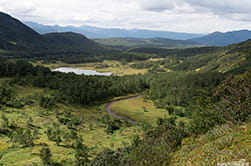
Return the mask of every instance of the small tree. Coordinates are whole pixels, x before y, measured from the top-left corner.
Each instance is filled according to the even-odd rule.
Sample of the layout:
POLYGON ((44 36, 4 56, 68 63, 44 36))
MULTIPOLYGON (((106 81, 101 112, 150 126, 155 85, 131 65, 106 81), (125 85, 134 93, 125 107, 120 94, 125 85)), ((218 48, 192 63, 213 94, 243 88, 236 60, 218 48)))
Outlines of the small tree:
POLYGON ((45 165, 49 165, 51 163, 51 159, 52 155, 50 150, 47 144, 44 144, 46 145, 42 147, 40 151, 40 154, 39 155, 42 161, 45 165))
POLYGON ((46 133, 49 140, 54 141, 55 141, 58 146, 62 141, 61 136, 62 131, 59 126, 59 124, 58 126, 55 122, 53 125, 48 127, 46 133))
POLYGON ((7 128, 9 126, 9 122, 8 118, 4 115, 2 115, 1 118, 3 122, 2 121, 1 127, 3 128, 7 128))
POLYGON ((79 166, 87 166, 90 161, 88 158, 89 157, 89 153, 88 155, 89 150, 87 146, 86 146, 82 143, 82 139, 78 138, 75 145, 75 153, 76 165, 79 166))
POLYGON ((41 96, 43 95, 39 96, 39 106, 47 109, 51 109, 56 103, 55 99, 53 97, 45 96, 41 96))
POLYGON ((30 129, 22 129, 20 128, 18 129, 10 135, 11 140, 13 143, 17 143, 21 145, 29 147, 34 146, 33 137, 30 129))
POLYGON ((30 128, 34 127, 33 126, 33 120, 30 116, 26 123, 26 126, 30 128))

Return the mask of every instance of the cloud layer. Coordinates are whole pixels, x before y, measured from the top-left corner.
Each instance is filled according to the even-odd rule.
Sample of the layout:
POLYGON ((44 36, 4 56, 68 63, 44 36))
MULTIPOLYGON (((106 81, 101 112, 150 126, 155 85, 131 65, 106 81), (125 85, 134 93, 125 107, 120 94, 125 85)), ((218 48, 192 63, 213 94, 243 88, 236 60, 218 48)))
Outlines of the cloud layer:
POLYGON ((202 33, 204 32, 236 30, 237 29, 251 29, 251 17, 249 17, 251 13, 251 0, 191 0, 90 0, 34 0, 0 0, 0 10, 8 13, 24 21, 32 21, 45 24, 76 25, 92 25, 104 27, 135 28, 142 28, 164 30, 202 33))

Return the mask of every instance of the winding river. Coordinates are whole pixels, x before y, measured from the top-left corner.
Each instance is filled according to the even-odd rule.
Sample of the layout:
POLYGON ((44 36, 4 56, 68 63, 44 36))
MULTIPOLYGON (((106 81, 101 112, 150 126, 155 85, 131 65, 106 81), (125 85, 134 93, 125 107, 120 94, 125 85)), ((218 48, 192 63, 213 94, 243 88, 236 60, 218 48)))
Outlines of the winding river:
POLYGON ((116 102, 124 100, 128 100, 130 99, 137 98, 140 96, 133 96, 129 97, 123 98, 115 100, 114 100, 110 102, 106 105, 105 110, 111 115, 116 118, 127 120, 128 122, 132 124, 136 124, 137 123, 133 120, 126 117, 124 117, 114 113, 111 109, 111 105, 116 102))

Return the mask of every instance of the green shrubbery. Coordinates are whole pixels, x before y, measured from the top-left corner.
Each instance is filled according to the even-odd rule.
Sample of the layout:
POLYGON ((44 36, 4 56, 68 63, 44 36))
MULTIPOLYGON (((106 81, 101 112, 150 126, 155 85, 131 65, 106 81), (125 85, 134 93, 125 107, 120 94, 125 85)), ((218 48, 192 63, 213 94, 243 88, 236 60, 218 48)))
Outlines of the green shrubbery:
MULTIPOLYGON (((174 152, 181 144, 182 140, 187 137, 197 135, 208 131, 218 125, 236 123, 245 121, 249 119, 251 114, 250 103, 250 91, 251 87, 250 76, 250 69, 246 73, 228 78, 216 87, 209 89, 205 92, 205 89, 196 94, 192 100, 186 101, 187 104, 192 104, 189 109, 192 113, 184 115, 191 119, 189 123, 180 120, 176 122, 177 111, 175 107, 169 105, 166 109, 174 116, 166 119, 161 118, 157 120, 158 127, 146 129, 145 134, 142 139, 137 138, 131 146, 125 151, 119 151, 122 157, 116 156, 117 152, 116 151, 106 150, 99 154, 91 163, 108 163, 106 165, 112 164, 115 162, 119 163, 120 161, 124 161, 123 165, 151 166, 168 165, 171 158, 170 153, 174 152)), ((198 86, 207 87, 213 82, 208 78, 197 78, 200 79, 204 79, 205 82, 197 82, 196 77, 192 77, 190 82, 185 82, 189 85, 193 85, 193 79, 196 83, 194 87, 198 86)), ((211 85, 217 85, 217 81, 211 85)), ((215 133, 213 133, 212 137, 216 137, 215 133)), ((207 76, 214 76, 210 74, 207 76)), ((163 96, 160 95, 158 99, 163 96)))

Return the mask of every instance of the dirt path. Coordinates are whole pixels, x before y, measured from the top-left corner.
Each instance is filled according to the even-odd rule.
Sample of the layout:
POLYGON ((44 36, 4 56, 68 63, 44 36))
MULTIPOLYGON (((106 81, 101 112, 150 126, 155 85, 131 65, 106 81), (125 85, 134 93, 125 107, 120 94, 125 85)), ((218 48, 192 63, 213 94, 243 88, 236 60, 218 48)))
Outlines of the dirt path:
POLYGON ((133 98, 137 98, 140 96, 131 96, 133 97, 129 97, 120 99, 114 100, 110 102, 106 105, 105 110, 111 115, 117 118, 126 120, 130 123, 135 124, 136 122, 131 119, 129 119, 129 118, 118 115, 113 112, 112 113, 111 106, 112 104, 119 101, 133 99, 133 98))

